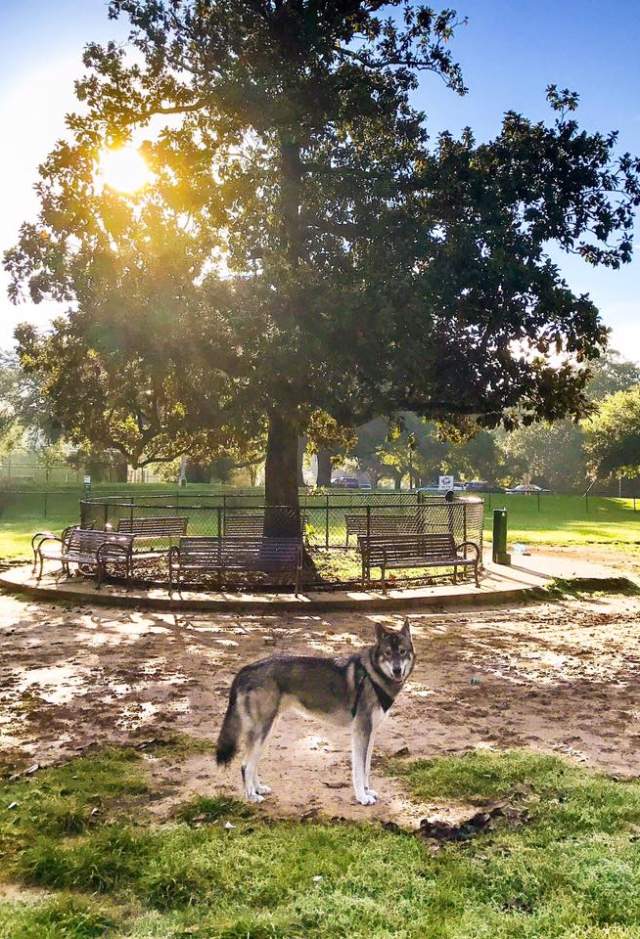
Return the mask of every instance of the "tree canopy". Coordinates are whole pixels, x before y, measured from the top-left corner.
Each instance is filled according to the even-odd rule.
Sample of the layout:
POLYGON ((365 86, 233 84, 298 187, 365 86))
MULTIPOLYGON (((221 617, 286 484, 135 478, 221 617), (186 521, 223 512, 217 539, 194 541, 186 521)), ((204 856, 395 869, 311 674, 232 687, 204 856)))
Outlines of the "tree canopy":
POLYGON ((449 47, 458 23, 455 12, 397 0, 114 0, 108 14, 131 21, 130 45, 88 45, 84 54, 85 73, 76 84, 79 111, 68 116, 68 133, 39 168, 40 217, 22 227, 18 244, 6 256, 14 300, 26 289, 35 301, 51 297, 69 302, 69 311, 44 337, 25 325, 17 332, 23 366, 40 375, 54 412, 72 439, 118 448, 136 465, 189 452, 230 452, 267 433, 266 498, 272 504, 297 505, 297 441, 320 411, 342 428, 401 411, 450 419, 472 416, 486 426, 581 415, 586 408, 584 363, 599 356, 607 335, 592 300, 573 293, 546 252, 550 241, 592 263, 617 267, 631 258, 633 209, 640 200, 637 159, 617 152, 617 134, 587 133, 573 119, 578 95, 549 86, 550 124, 508 112, 495 139, 479 144, 470 130, 429 141, 425 118, 410 102, 421 73, 432 72, 459 95, 467 90, 449 47), (129 195, 100 184, 96 171, 104 147, 139 141, 156 183, 129 195))
POLYGON ((640 383, 626 390, 617 392, 604 400, 599 409, 586 423, 586 449, 593 471, 599 475, 614 475, 634 477, 640 475, 640 383))

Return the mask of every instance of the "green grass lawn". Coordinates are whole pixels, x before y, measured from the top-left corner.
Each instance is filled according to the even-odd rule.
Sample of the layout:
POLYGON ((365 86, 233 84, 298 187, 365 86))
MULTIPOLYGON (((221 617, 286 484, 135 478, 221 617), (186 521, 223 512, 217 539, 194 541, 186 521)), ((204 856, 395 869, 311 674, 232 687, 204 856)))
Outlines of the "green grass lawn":
POLYGON ((425 762, 393 763, 386 770, 402 778, 409 793, 424 800, 459 800, 480 805, 496 798, 506 799, 515 812, 489 832, 435 849, 415 834, 374 824, 363 823, 272 821, 231 799, 201 798, 178 807, 174 817, 159 825, 146 811, 154 793, 142 758, 133 751, 115 749, 98 752, 2 787, 0 794, 0 880, 16 886, 12 900, 0 901, 1 939, 152 939, 307 939, 535 939, 630 939, 640 934, 640 782, 616 782, 553 758, 522 752, 500 754, 483 752, 425 762), (38 892, 19 897, 20 888, 37 888, 38 892))
POLYGON ((603 498, 548 495, 542 496, 539 503, 537 497, 525 496, 493 496, 486 501, 485 518, 485 532, 489 537, 492 520, 492 509, 506 507, 508 512, 509 540, 540 544, 563 545, 618 542, 630 544, 640 543, 640 499, 634 512, 634 501, 627 499, 603 498))

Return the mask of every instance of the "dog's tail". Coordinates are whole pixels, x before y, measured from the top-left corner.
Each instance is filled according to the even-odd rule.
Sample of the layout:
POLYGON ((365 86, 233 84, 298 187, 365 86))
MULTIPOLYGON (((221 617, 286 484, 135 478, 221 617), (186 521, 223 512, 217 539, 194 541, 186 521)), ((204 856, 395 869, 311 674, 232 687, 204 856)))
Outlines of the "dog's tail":
POLYGON ((238 739, 240 728, 240 718, 237 706, 237 694, 236 681, 234 680, 230 692, 228 706, 221 728, 216 747, 216 761, 218 765, 228 765, 236 755, 238 747, 238 739))

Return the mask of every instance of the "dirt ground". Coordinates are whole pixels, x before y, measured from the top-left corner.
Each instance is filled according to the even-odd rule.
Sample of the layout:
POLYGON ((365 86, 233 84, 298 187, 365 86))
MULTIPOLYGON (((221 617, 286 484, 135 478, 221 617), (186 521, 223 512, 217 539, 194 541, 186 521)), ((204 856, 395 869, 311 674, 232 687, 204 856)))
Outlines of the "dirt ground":
MULTIPOLYGON (((140 742, 178 731, 214 741, 234 672, 243 664, 277 652, 341 655, 371 641, 375 619, 399 625, 400 618, 352 614, 265 617, 163 614, 40 604, 0 594, 0 768, 45 765, 98 744, 140 742)), ((640 775, 640 598, 617 596, 465 612, 436 612, 410 616, 417 654, 417 667, 378 735, 377 754, 429 757, 483 747, 504 748, 521 747, 561 754, 614 775, 640 775)), ((380 802, 370 810, 354 804, 349 779, 349 742, 346 734, 291 713, 278 722, 262 764, 262 778, 274 788, 269 811, 301 817, 318 812, 340 817, 416 820, 430 807, 409 805, 398 782, 373 771, 380 802)), ((193 794, 239 793, 239 767, 219 771, 209 752, 192 754, 169 767, 149 758, 162 793, 154 808, 162 816, 193 794)))

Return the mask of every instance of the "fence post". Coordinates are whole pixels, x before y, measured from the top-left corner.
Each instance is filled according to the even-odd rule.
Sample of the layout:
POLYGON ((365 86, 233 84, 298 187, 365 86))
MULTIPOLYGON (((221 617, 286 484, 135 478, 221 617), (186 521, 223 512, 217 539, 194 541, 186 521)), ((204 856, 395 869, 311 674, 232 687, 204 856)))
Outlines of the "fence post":
POLYGON ((103 524, 103 528, 106 532, 109 519, 109 505, 106 499, 103 507, 104 519, 103 524))
POLYGON ((540 492, 538 492, 537 495, 537 505, 538 513, 540 513, 541 509, 541 499, 540 492))
POLYGON ((467 560, 467 544, 466 546, 467 538, 467 503, 463 501, 462 505, 463 513, 463 531, 464 553, 464 559, 467 560))
POLYGON ((48 516, 48 493, 46 490, 44 493, 44 504, 43 508, 44 518, 46 519, 48 516))
POLYGON ((221 519, 220 506, 218 506, 218 534, 221 536, 223 533, 223 527, 226 531, 226 493, 223 493, 222 496, 223 503, 222 508, 222 527, 221 524, 221 519))
POLYGON ((328 549, 329 547, 329 512, 330 508, 329 499, 329 493, 326 496, 325 515, 326 513, 325 524, 325 548, 328 549))
POLYGON ((367 524, 366 526, 367 542, 369 541, 371 532, 371 506, 367 504, 366 509, 366 516, 367 524))

